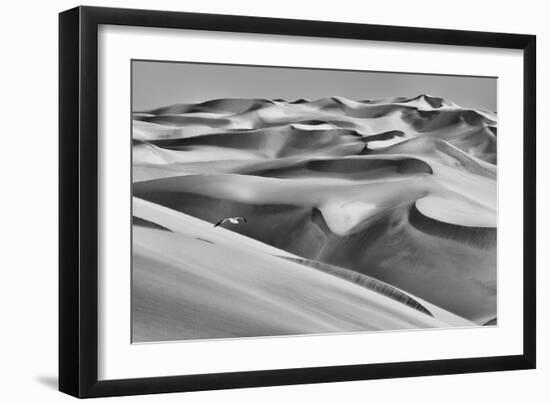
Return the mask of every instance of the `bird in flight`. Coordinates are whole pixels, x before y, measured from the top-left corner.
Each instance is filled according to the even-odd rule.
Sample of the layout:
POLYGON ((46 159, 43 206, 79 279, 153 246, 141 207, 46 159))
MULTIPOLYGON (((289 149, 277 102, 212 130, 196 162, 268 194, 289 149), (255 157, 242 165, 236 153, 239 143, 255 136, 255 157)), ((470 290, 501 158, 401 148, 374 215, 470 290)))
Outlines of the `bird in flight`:
POLYGON ((238 216, 240 217, 235 217, 225 218, 221 220, 213 226, 216 227, 222 225, 226 223, 234 224, 247 223, 247 221, 244 217, 238 216))

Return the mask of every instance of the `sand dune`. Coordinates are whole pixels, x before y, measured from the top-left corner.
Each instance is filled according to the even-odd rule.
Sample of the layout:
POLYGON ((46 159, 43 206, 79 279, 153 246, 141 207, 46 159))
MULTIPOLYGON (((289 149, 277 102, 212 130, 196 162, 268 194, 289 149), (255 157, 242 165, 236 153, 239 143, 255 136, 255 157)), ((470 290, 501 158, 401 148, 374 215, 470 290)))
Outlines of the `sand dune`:
POLYGON ((151 340, 273 335, 347 331, 494 324, 496 316, 496 113, 461 107, 451 101, 428 95, 415 97, 357 101, 336 97, 308 100, 225 99, 163 107, 135 114, 133 155, 134 205, 146 212, 134 221, 134 272, 139 280, 133 308, 139 312, 134 337, 142 341, 151 340), (210 227, 223 217, 245 216, 248 223, 228 229, 210 227), (220 311, 222 297, 235 301, 234 312, 220 311), (259 257, 240 251, 243 247, 262 250, 259 257), (244 308, 253 304, 253 297, 259 299, 257 311, 244 308), (233 271, 236 279, 229 281, 225 266, 233 271), (173 251, 168 261, 162 249, 173 251), (221 292, 224 283, 233 285, 221 292), (212 239, 221 233, 226 239, 212 239), (277 272, 277 283, 270 277, 277 272))
MULTIPOLYGON (((335 130, 352 129, 363 137, 367 137, 385 132, 400 131, 410 138, 420 134, 424 135, 449 138, 450 143, 454 142, 453 137, 464 135, 473 129, 496 127, 496 115, 490 112, 462 108, 450 102, 426 95, 409 99, 401 99, 370 101, 354 101, 339 97, 333 97, 310 101, 295 102, 246 99, 231 99, 215 100, 200 104, 185 104, 165 107, 134 115, 134 133, 141 137, 149 136, 150 141, 156 133, 157 139, 183 139, 207 134, 246 133, 253 130, 263 132, 270 128, 279 126, 291 131, 291 125, 310 122, 319 125, 332 125, 335 130), (162 133, 158 133, 163 125, 167 127, 162 133), (173 130, 185 127, 184 131, 173 130), (152 131, 146 134, 148 127, 152 131)), ((481 134, 477 137, 484 139, 485 135, 481 134)))
POLYGON ((225 229, 215 229, 208 223, 148 202, 134 199, 135 214, 141 221, 134 226, 133 243, 133 341, 137 342, 181 339, 285 335, 336 332, 443 327, 472 324, 465 320, 443 311, 430 312, 431 307, 388 285, 384 289, 373 279, 374 286, 349 281, 342 275, 313 267, 296 256, 225 229), (156 223, 160 226, 167 226, 171 231, 153 229, 142 223, 156 223))

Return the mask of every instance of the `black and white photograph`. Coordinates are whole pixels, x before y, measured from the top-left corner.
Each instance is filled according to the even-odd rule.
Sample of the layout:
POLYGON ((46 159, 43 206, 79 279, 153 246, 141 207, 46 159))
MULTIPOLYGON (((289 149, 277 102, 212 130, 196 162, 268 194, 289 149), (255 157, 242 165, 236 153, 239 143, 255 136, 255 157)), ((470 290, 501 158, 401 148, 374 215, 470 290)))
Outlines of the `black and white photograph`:
POLYGON ((179 61, 135 60, 131 62, 132 248, 131 323, 132 343, 397 331, 497 326, 497 77, 488 77, 198 63, 179 61))

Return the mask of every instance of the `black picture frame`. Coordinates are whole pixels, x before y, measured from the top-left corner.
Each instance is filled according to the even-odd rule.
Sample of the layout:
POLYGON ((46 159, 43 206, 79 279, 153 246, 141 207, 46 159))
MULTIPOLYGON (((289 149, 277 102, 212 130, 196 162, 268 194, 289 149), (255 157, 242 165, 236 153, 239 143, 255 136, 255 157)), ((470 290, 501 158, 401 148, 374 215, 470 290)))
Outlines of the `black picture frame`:
POLYGON ((86 7, 77 7, 59 14, 59 354, 59 390, 80 398, 283 385, 494 371, 535 368, 536 364, 536 146, 535 130, 536 110, 536 36, 528 35, 403 27, 285 19, 159 11, 86 7), (523 85, 524 198, 523 269, 523 351, 520 355, 342 366, 288 369, 98 381, 98 137, 98 28, 100 24, 201 30, 400 42, 518 49, 523 51, 524 70, 523 85))

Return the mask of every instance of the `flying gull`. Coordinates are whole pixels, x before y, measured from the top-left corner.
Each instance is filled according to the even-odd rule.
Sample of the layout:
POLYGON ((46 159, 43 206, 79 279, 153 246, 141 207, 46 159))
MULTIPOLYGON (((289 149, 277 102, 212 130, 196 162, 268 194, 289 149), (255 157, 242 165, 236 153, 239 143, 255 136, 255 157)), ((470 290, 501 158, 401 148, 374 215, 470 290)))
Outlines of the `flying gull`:
POLYGON ((247 223, 247 220, 243 217, 242 217, 238 216, 240 217, 235 217, 225 218, 221 220, 213 226, 216 227, 222 225, 226 223, 237 224, 244 223, 242 222, 247 223))

